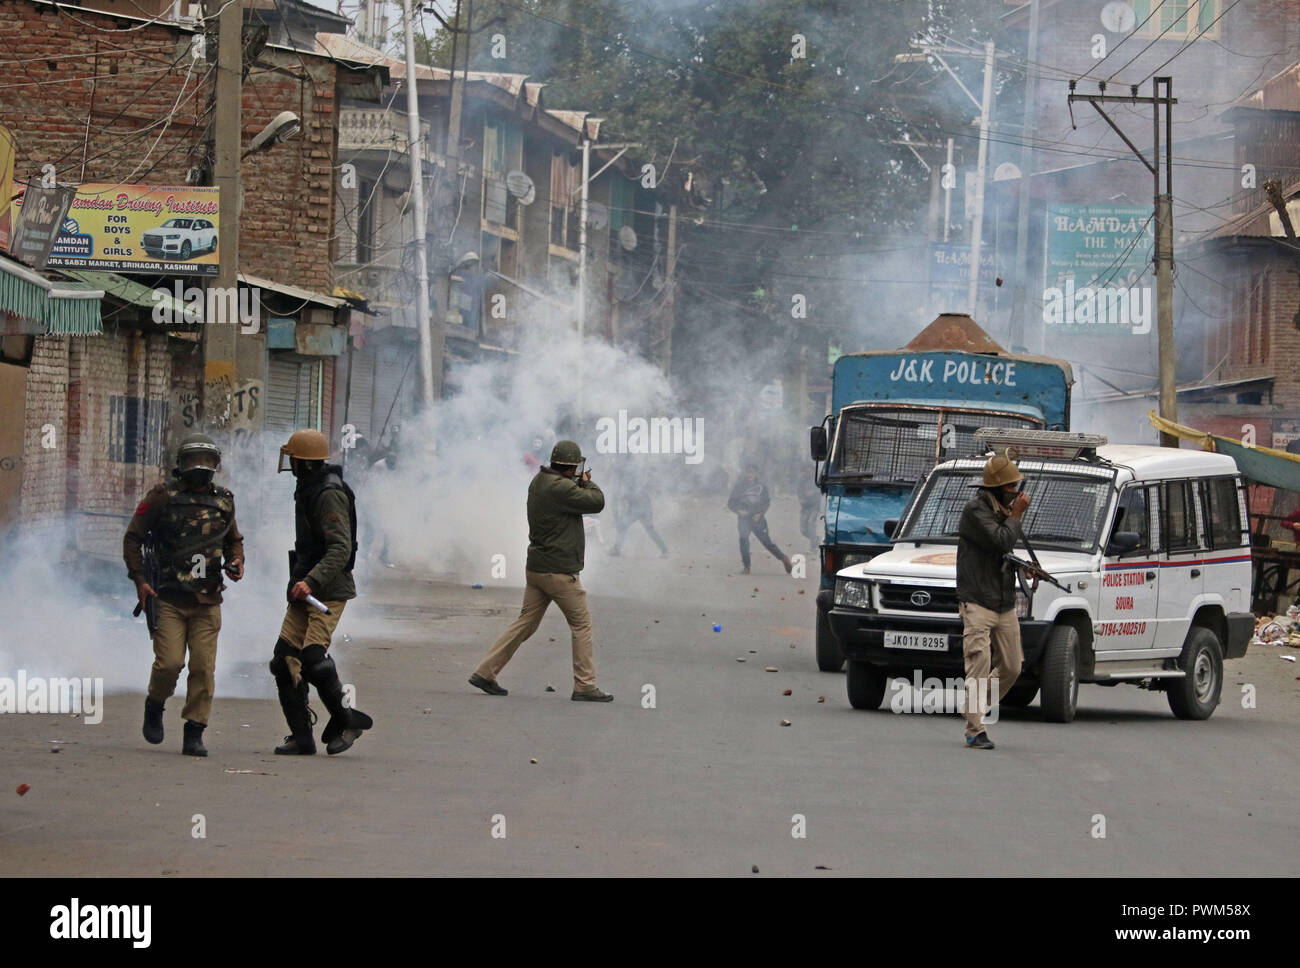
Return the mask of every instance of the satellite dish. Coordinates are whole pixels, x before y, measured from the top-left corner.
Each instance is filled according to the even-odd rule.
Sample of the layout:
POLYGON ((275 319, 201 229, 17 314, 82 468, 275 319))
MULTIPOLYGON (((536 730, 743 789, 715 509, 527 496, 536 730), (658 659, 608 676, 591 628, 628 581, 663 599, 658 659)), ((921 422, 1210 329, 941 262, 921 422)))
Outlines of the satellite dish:
POLYGON ((520 170, 515 170, 508 173, 506 177, 507 190, 524 205, 529 205, 535 200, 536 194, 535 185, 532 179, 524 172, 520 170))
POLYGON ((1100 15, 1101 22, 1105 29, 1113 33, 1127 33, 1134 29, 1136 18, 1135 12, 1131 4, 1122 0, 1115 0, 1106 4, 1103 8, 1100 15))
POLYGON ((608 218, 609 214, 608 210, 603 204, 596 202, 588 202, 588 223, 594 229, 603 229, 608 223, 608 218))
POLYGON ((623 225, 619 231, 618 235, 620 244, 625 251, 635 251, 638 242, 637 235, 633 228, 629 225, 623 225))

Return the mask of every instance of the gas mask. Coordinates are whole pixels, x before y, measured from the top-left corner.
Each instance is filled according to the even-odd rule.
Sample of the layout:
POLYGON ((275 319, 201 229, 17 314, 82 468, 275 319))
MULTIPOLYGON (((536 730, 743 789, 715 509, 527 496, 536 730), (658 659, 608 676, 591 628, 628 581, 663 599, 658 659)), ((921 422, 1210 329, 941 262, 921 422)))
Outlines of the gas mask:
POLYGON ((211 483, 215 474, 215 469, 201 466, 196 466, 179 471, 178 476, 186 484, 192 486, 205 486, 211 483))

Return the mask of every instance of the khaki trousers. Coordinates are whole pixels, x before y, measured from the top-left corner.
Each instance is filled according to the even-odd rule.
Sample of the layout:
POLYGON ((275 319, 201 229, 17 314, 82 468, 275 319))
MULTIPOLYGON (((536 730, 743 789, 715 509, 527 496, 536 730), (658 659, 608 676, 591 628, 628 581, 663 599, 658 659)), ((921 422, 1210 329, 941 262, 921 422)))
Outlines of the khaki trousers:
POLYGON ((589 692, 596 688, 591 623, 584 590, 577 574, 572 575, 526 571, 526 585, 522 609, 518 617, 497 641, 477 669, 476 674, 493 681, 512 657, 520 645, 536 631, 551 600, 558 605, 571 628, 574 691, 589 692))
POLYGON ((156 599, 157 623, 153 639, 154 657, 147 695, 156 702, 163 702, 174 694, 179 675, 185 664, 187 644, 189 655, 186 701, 182 713, 184 719, 204 724, 208 722, 214 691, 214 677, 218 635, 221 625, 221 605, 200 603, 176 604, 160 597, 156 599))
POLYGON ((1018 619, 1014 609, 999 613, 973 603, 961 602, 960 611, 963 622, 963 648, 966 688, 965 736, 974 737, 984 730, 983 719, 988 712, 988 699, 992 694, 989 682, 990 672, 996 678, 998 700, 1003 699, 1021 673, 1023 657, 1018 619))
MULTIPOLYGON (((330 610, 330 614, 322 613, 304 601, 289 602, 279 636, 300 651, 312 645, 321 645, 328 650, 347 601, 327 601, 323 602, 330 610)), ((301 681, 301 660, 295 655, 287 655, 285 660, 295 686, 301 681)))

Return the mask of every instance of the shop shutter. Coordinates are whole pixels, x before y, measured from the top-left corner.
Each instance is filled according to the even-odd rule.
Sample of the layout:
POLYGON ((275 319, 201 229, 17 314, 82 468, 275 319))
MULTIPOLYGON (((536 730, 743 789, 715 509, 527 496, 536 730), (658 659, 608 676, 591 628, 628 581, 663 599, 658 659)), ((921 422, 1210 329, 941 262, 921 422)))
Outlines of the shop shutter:
POLYGON ((345 404, 345 412, 341 418, 343 422, 352 424, 356 430, 368 439, 373 441, 378 430, 378 426, 372 426, 374 407, 375 371, 375 358, 372 350, 358 351, 354 350, 351 355, 351 367, 350 386, 345 404))
POLYGON ((291 357, 273 357, 269 362, 265 429, 291 433, 295 429, 318 426, 319 376, 319 361, 305 363, 291 357))

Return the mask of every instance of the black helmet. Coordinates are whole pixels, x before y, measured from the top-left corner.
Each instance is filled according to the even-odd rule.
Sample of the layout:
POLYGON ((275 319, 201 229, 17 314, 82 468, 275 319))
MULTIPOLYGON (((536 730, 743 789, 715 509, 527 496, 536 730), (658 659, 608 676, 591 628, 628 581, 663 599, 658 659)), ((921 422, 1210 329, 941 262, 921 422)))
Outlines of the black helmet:
POLYGON ((176 458, 176 464, 179 466, 185 456, 193 454, 209 454, 214 456, 219 464, 221 457, 221 451, 217 444, 208 436, 202 433, 191 433, 182 439, 177 449, 176 458))

